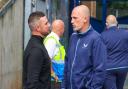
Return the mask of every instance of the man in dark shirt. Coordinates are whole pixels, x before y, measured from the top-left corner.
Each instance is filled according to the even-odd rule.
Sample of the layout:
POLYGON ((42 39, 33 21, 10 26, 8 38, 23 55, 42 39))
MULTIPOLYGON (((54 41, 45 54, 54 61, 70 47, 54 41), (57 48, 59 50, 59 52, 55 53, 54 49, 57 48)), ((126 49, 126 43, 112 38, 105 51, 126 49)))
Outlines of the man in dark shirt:
POLYGON ((107 73, 104 89, 123 89, 124 84, 126 77, 128 69, 128 34, 127 36, 128 32, 128 31, 117 27, 117 23, 118 23, 115 16, 111 15, 107 16, 106 22, 107 30, 102 33, 103 42, 105 43, 107 50, 107 58, 106 67, 107 73))
POLYGON ((35 12, 31 13, 29 17, 28 22, 31 32, 32 35, 29 41, 24 53, 23 68, 23 88, 26 89, 50 89, 50 60, 47 52, 44 46, 43 44, 42 46, 42 41, 45 36, 49 33, 49 25, 51 24, 49 24, 47 19, 45 15, 43 14, 45 13, 39 12, 35 12))

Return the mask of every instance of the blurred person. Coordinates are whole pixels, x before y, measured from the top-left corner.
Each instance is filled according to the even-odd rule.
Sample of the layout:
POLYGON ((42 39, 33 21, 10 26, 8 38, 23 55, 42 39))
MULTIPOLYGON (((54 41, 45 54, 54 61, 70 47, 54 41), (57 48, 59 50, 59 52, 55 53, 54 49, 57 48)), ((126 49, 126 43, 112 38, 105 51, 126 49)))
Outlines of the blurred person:
POLYGON ((104 80, 105 78, 105 63, 104 65, 106 58, 106 48, 101 39, 101 37, 99 33, 94 30, 90 23, 90 11, 88 7, 84 5, 80 5, 80 6, 75 7, 72 12, 71 15, 72 20, 71 21, 73 28, 74 32, 71 37, 70 40, 69 45, 68 52, 67 56, 65 60, 65 67, 64 76, 63 85, 62 89, 102 89, 104 80))
POLYGON ((61 41, 59 41, 62 36, 64 32, 64 22, 62 20, 56 19, 58 20, 53 21, 52 26, 52 32, 45 38, 44 43, 50 57, 52 63, 51 66, 51 89, 60 89, 61 87, 61 83, 63 78, 64 72, 63 74, 64 68, 64 64, 65 50, 61 43, 59 42, 61 41))
POLYGON ((49 23, 47 19, 47 18, 43 12, 37 12, 39 11, 31 13, 28 19, 28 22, 31 33, 32 34, 30 39, 28 43, 24 53, 23 68, 23 89, 50 89, 50 59, 47 52, 47 51, 43 44, 42 46, 42 41, 44 38, 49 32, 49 23))
POLYGON ((116 17, 113 15, 108 15, 106 19, 106 26, 107 30, 102 33, 103 42, 104 42, 107 48, 107 54, 106 69, 107 75, 105 81, 104 89, 123 89, 124 83, 125 82, 128 69, 128 31, 126 30, 124 30, 120 28, 117 27, 118 23, 116 17))

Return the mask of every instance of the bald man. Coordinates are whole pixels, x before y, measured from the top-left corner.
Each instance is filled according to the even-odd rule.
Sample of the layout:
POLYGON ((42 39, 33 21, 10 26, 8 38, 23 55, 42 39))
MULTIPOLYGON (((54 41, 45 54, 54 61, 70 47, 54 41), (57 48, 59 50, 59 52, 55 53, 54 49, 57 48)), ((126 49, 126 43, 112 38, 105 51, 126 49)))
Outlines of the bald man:
POLYGON ((117 27, 117 21, 115 16, 113 15, 108 15, 106 19, 106 22, 107 30, 102 33, 103 42, 104 42, 107 48, 107 56, 106 67, 107 73, 104 89, 125 89, 123 88, 126 77, 126 76, 128 69, 128 35, 127 37, 128 32, 127 30, 123 30, 123 29, 117 27))
POLYGON ((103 84, 105 76, 105 72, 104 61, 106 58, 106 51, 105 46, 101 40, 100 35, 100 34, 96 32, 93 28, 90 23, 90 11, 88 7, 84 5, 80 5, 80 6, 75 7, 72 12, 71 15, 72 20, 71 21, 73 28, 74 32, 71 36, 70 40, 69 45, 67 56, 65 60, 65 66, 63 87, 61 88, 70 89, 102 89, 103 84))
POLYGON ((113 26, 117 26, 118 23, 116 17, 113 15, 108 15, 106 19, 106 27, 109 28, 113 26))
POLYGON ((51 89, 60 89, 60 86, 63 78, 64 72, 63 74, 64 68, 64 64, 65 50, 64 48, 59 41, 61 36, 63 35, 64 31, 64 22, 61 20, 55 20, 54 22, 53 20, 52 27, 52 32, 45 38, 44 43, 49 55, 51 59, 52 64, 51 69, 51 79, 52 77, 51 82, 51 89))

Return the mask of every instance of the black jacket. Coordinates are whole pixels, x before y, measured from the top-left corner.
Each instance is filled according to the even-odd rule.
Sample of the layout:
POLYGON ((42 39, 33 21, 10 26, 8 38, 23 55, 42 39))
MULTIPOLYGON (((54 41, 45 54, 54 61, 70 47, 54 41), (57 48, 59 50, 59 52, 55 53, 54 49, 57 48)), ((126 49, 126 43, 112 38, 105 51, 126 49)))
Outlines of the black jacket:
POLYGON ((26 89, 50 89, 50 59, 46 50, 43 44, 42 45, 43 39, 39 36, 37 36, 33 35, 29 41, 29 42, 24 53, 23 68, 23 87, 26 89))

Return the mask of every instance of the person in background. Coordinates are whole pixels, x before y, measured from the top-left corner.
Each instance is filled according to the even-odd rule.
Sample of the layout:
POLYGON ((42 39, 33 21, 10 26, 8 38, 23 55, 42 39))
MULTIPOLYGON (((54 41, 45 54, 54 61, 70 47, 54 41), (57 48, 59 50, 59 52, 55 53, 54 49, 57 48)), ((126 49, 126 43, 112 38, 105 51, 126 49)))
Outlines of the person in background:
POLYGON ((50 74, 50 59, 47 52, 47 51, 43 44, 42 46, 42 41, 44 38, 49 32, 49 25, 50 25, 47 19, 47 18, 43 12, 36 11, 36 12, 31 13, 28 19, 28 22, 31 33, 32 34, 30 39, 28 43, 24 53, 23 68, 23 89, 50 89, 50 77, 51 79, 50 74))
POLYGON ((81 5, 74 8, 71 14, 71 21, 73 28, 74 32, 71 36, 69 43, 69 46, 67 55, 65 59, 65 64, 64 77, 62 89, 102 89, 104 80, 105 78, 105 63, 104 65, 106 58, 106 48, 102 41, 100 34, 94 30, 90 23, 90 11, 88 7, 84 5, 81 5))
POLYGON ((103 41, 105 44, 107 48, 107 55, 106 68, 107 72, 106 79, 104 86, 104 89, 125 89, 123 88, 127 73, 128 69, 128 31, 126 30, 124 30, 120 28, 117 27, 118 23, 116 17, 113 15, 108 15, 106 19, 106 24, 107 30, 105 31, 101 34, 102 36, 103 41))
POLYGON ((45 38, 44 43, 50 57, 52 63, 51 66, 51 89, 60 89, 61 87, 61 83, 63 78, 64 72, 63 74, 64 69, 64 65, 65 51, 64 47, 62 45, 59 40, 60 40, 60 39, 64 32, 64 22, 62 20, 56 19, 58 20, 53 21, 52 26, 52 32, 45 38))

